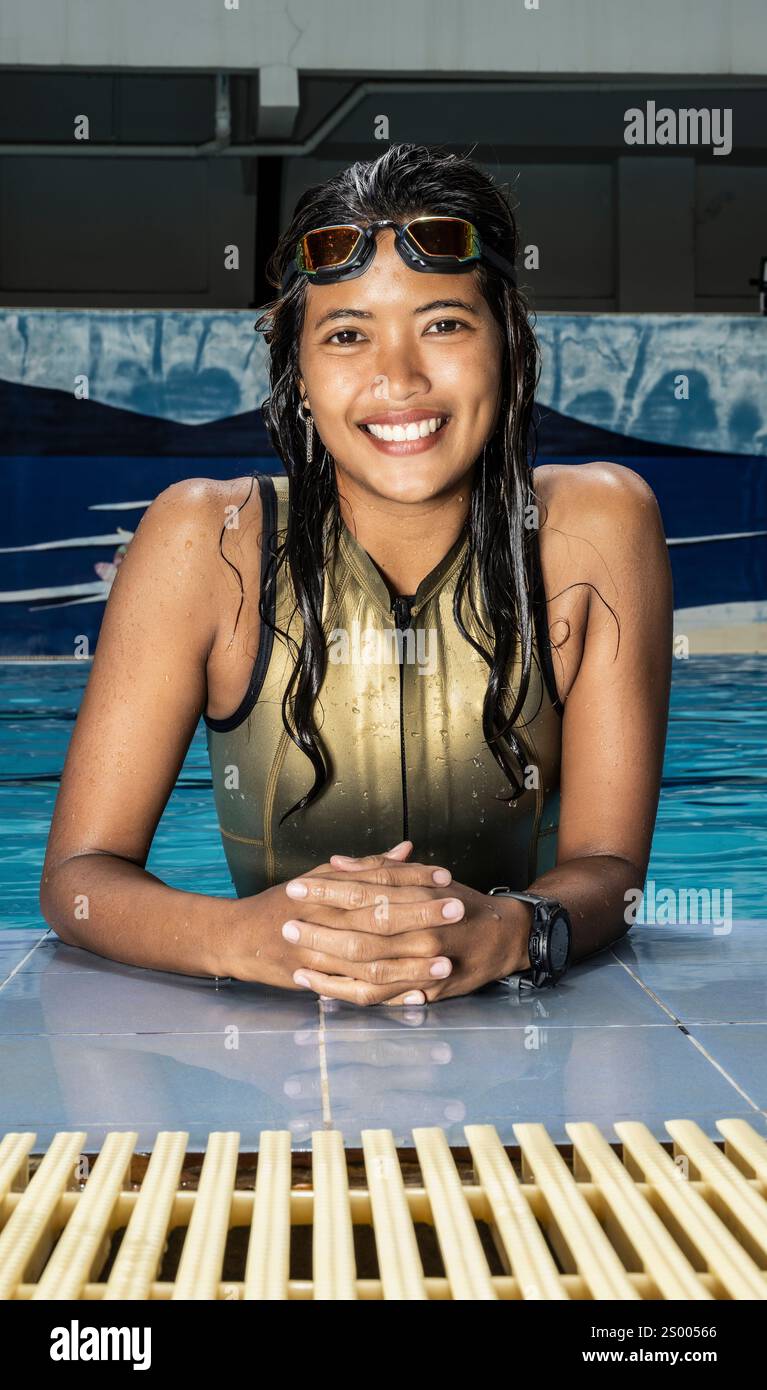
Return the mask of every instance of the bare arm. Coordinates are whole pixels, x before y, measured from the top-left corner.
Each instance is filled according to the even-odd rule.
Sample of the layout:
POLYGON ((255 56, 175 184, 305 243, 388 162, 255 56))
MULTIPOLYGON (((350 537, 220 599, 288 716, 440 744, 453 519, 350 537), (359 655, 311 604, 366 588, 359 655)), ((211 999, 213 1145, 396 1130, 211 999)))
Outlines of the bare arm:
POLYGON ((206 664, 221 607, 218 544, 223 518, 221 485, 199 479, 175 484, 163 491, 146 511, 119 569, 108 600, 92 668, 67 754, 39 889, 42 914, 63 940, 130 964, 194 974, 216 974, 217 942, 229 927, 237 901, 172 889, 144 868, 151 842, 207 700, 206 664))
POLYGON ((558 898, 570 911, 573 928, 573 962, 604 948, 628 930, 626 893, 644 888, 659 797, 669 707, 673 614, 672 582, 668 551, 657 501, 648 485, 631 469, 603 463, 583 466, 581 515, 571 513, 559 522, 563 530, 584 539, 583 556, 592 555, 587 577, 615 611, 620 623, 620 646, 616 621, 596 592, 591 589, 584 650, 576 678, 566 700, 563 727, 560 822, 557 866, 536 879, 530 890, 558 898))

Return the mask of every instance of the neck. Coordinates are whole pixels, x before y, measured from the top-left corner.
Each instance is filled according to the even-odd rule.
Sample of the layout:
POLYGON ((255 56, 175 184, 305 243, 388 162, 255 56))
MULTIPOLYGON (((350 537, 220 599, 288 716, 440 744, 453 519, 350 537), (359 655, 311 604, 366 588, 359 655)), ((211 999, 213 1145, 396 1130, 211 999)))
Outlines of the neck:
POLYGON ((465 476, 452 492, 414 504, 403 503, 373 495, 345 474, 341 478, 336 464, 336 477, 341 518, 351 533, 373 561, 393 595, 413 595, 423 578, 441 561, 458 539, 469 513, 472 474, 465 476))

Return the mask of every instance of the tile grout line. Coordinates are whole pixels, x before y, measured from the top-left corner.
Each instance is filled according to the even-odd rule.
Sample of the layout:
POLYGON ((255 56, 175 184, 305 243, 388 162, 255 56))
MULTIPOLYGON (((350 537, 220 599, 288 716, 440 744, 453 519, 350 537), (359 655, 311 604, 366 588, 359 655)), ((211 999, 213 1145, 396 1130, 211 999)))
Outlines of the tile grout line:
POLYGON ((319 1014, 319 1060, 323 1129, 333 1129, 327 1054, 327 1032, 323 1002, 318 996, 317 1003, 319 1014))
POLYGON ((681 1030, 689 1040, 714 1067, 719 1071, 723 1078, 731 1084, 736 1090, 756 1111, 767 1119, 767 1111, 758 1105, 739 1084, 707 1050, 703 1044, 695 1037, 689 1031, 685 1026, 681 1024, 681 1030))
MULTIPOLYGON (((616 958, 630 976, 645 992, 674 1022, 678 1029, 701 1054, 757 1113, 767 1118, 767 1111, 760 1107, 729 1073, 708 1051, 700 1041, 691 1034, 688 1027, 684 1023, 626 963, 616 958)), ((615 954, 611 949, 611 954, 615 954)))
POLYGON ((0 984, 0 991, 2 991, 5 987, 15 976, 44 942, 47 938, 43 935, 17 964, 7 977, 0 984))
POLYGON ((630 967, 626 962, 617 957, 611 948, 611 953, 617 962, 626 972, 629 976, 668 1017, 679 1028, 684 1027, 681 1019, 660 998, 630 967))

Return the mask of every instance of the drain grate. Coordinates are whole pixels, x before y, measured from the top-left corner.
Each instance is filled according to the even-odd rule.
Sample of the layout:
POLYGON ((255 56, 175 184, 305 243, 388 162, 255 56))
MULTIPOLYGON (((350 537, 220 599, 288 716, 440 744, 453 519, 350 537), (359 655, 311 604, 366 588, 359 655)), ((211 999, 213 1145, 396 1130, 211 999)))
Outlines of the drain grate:
POLYGON ((671 1141, 662 1145, 640 1121, 614 1124, 620 1143, 612 1146, 592 1122, 567 1124, 571 1145, 556 1146, 541 1123, 515 1124, 516 1146, 504 1147, 493 1125, 465 1125, 467 1150, 451 1150, 440 1128, 415 1128, 412 1158, 397 1148, 389 1130, 365 1130, 358 1165, 337 1131, 316 1131, 310 1156, 292 1153, 289 1131, 264 1131, 256 1157, 240 1155, 238 1133, 211 1133, 196 1176, 185 1132, 161 1132, 148 1161, 135 1154, 137 1133, 111 1133, 91 1164, 84 1150, 85 1132, 59 1133, 39 1160, 33 1156, 34 1133, 10 1133, 0 1143, 0 1298, 109 1300, 236 1299, 431 1299, 722 1300, 767 1298, 767 1141, 743 1119, 718 1120, 722 1143, 713 1142, 692 1119, 665 1122, 671 1141))

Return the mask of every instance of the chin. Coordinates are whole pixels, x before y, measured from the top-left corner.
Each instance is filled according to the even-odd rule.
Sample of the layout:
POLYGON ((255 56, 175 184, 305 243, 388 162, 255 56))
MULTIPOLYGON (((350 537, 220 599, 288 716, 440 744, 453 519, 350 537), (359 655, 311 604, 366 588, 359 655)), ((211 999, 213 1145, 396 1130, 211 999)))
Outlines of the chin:
POLYGON ((365 475, 365 486, 380 496, 393 501, 415 503, 430 499, 445 489, 453 480, 452 474, 441 468, 426 468, 421 464, 416 471, 411 460, 404 460, 400 462, 385 461, 384 466, 377 474, 365 475))

